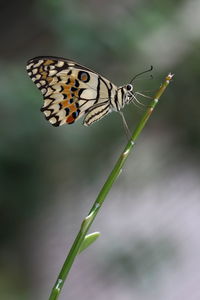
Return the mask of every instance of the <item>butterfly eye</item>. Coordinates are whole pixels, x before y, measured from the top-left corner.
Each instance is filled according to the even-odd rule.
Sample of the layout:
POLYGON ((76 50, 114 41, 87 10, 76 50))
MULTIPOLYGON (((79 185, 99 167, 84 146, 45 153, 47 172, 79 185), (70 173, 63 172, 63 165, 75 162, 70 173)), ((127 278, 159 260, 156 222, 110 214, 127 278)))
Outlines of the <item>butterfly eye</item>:
POLYGON ((128 84, 126 87, 127 91, 132 91, 133 89, 133 88, 132 84, 128 84))

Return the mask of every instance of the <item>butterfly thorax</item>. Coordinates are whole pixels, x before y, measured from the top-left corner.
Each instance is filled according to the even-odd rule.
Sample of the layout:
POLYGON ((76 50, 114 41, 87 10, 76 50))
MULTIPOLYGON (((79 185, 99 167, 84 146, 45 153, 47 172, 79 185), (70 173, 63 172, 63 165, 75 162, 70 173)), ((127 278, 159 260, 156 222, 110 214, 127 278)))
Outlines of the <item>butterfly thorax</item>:
POLYGON ((112 106, 113 106, 113 110, 118 111, 120 111, 125 105, 130 103, 131 102, 133 98, 133 94, 132 92, 133 86, 129 84, 128 85, 122 86, 118 88, 117 87, 116 93, 114 99, 111 100, 112 106))

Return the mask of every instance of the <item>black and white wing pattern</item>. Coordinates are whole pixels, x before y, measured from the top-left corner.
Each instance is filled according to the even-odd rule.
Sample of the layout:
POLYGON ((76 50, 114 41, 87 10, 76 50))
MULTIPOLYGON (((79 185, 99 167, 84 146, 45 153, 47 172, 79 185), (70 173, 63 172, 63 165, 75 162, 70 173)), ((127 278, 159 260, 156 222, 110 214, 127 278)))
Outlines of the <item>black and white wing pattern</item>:
MULTIPOLYGON (((55 57, 41 56, 29 60, 27 64, 27 70, 28 74, 32 80, 40 90, 43 95, 44 101, 41 111, 43 112, 47 120, 54 126, 60 126, 64 124, 71 124, 84 115, 84 125, 89 125, 101 119, 113 109, 118 111, 123 105, 123 99, 119 99, 119 89, 111 82, 97 73, 73 61, 67 59, 55 57)), ((124 91, 121 91, 120 95, 123 96, 124 91)))

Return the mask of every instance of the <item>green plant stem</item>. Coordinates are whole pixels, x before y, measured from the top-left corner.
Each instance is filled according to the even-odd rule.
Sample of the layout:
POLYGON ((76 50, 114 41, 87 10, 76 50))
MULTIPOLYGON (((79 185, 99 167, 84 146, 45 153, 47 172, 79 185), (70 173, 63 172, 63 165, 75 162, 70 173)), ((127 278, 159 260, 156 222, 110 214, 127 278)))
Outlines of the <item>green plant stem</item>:
POLYGON ((139 122, 125 148, 107 179, 87 216, 83 221, 77 236, 73 244, 65 261, 56 281, 55 285, 53 286, 49 300, 56 300, 59 296, 62 288, 69 272, 76 256, 77 256, 80 247, 86 235, 96 216, 98 212, 113 184, 117 178, 120 174, 123 166, 130 152, 134 145, 136 140, 144 127, 146 123, 153 111, 158 101, 168 85, 174 75, 170 74, 166 77, 164 82, 156 93, 153 99, 139 122))

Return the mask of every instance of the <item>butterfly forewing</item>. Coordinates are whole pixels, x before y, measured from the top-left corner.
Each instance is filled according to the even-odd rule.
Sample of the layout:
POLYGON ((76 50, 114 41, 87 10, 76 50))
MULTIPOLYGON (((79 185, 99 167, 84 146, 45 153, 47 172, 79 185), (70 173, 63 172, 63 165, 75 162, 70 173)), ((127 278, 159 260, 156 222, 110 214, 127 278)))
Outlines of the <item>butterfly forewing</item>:
POLYGON ((95 72, 70 60, 52 57, 36 57, 36 58, 29 60, 27 66, 27 72, 30 77, 43 94, 44 99, 44 103, 41 110, 45 115, 46 119, 54 126, 59 126, 66 123, 71 124, 80 117, 85 114, 84 125, 89 125, 100 119, 110 111, 111 107, 111 101, 116 95, 117 87, 109 81, 95 72))

